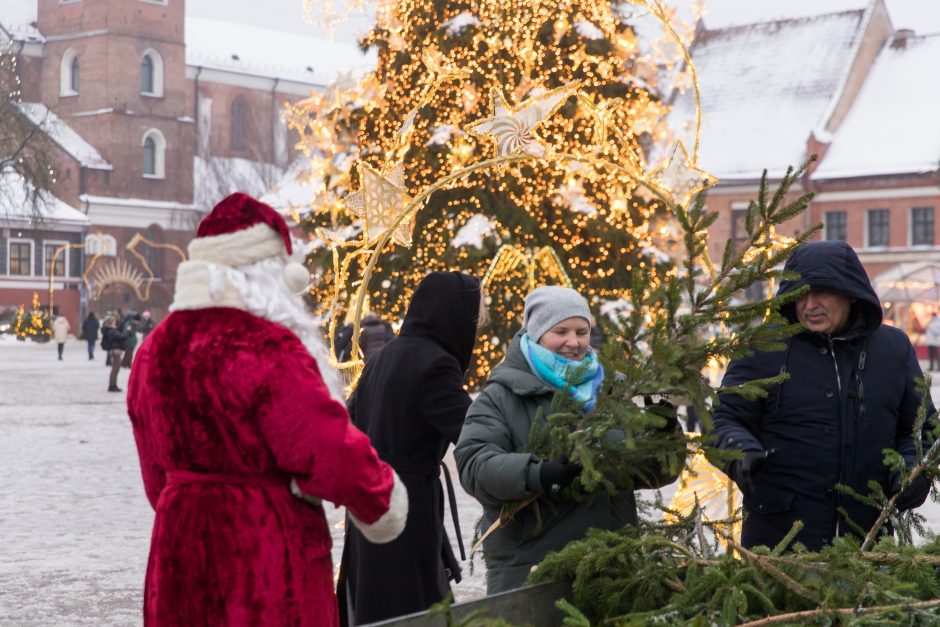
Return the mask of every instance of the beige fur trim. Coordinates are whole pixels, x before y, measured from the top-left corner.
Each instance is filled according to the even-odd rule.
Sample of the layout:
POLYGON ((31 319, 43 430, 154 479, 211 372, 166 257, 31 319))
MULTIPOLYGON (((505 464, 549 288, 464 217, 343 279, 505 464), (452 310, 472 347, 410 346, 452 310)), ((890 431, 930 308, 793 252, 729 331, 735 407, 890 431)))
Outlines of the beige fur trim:
POLYGON ((392 470, 394 477, 394 482, 390 498, 389 510, 371 525, 359 521, 350 510, 349 515, 356 526, 369 541, 376 544, 384 544, 397 538, 405 528, 409 507, 407 490, 397 474, 392 470))
POLYGON ((216 307, 230 307, 245 310, 245 306, 237 293, 227 280, 223 279, 223 286, 215 300, 210 294, 210 269, 204 261, 185 261, 178 266, 174 300, 170 307, 170 311, 192 310, 216 307))
POLYGON ((231 267, 247 265, 266 258, 287 253, 282 237, 267 225, 262 223, 228 234, 193 239, 189 245, 190 259, 207 261, 231 267))

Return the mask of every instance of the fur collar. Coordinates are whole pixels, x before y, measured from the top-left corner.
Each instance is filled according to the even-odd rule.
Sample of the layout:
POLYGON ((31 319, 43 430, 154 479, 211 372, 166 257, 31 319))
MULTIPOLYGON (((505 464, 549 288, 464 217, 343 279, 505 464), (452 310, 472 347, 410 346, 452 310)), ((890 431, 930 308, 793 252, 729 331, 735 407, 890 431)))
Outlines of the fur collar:
POLYGON ((247 310, 240 297, 225 277, 218 277, 222 284, 217 294, 213 295, 210 290, 212 278, 210 269, 206 262, 197 260, 190 260, 181 263, 178 267, 174 299, 169 311, 197 310, 213 307, 228 307, 247 310))

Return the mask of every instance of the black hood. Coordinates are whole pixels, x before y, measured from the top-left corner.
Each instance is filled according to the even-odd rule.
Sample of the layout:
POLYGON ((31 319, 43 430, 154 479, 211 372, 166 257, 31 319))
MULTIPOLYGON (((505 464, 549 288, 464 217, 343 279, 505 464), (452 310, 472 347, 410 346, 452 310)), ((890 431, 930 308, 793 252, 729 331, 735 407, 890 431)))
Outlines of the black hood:
POLYGON ((399 335, 428 338, 436 342, 457 359, 464 373, 468 369, 476 337, 481 294, 479 279, 467 274, 456 272, 434 272, 424 277, 413 294, 399 335))
MULTIPOLYGON (((850 325, 860 327, 862 334, 868 334, 878 328, 882 322, 883 314, 881 304, 855 251, 843 241, 806 242, 794 252, 785 264, 785 270, 798 273, 800 277, 795 280, 782 281, 778 291, 778 295, 794 291, 806 284, 812 288, 843 294, 855 299, 850 316, 850 325)), ((795 303, 781 307, 781 313, 792 322, 798 322, 795 303)))

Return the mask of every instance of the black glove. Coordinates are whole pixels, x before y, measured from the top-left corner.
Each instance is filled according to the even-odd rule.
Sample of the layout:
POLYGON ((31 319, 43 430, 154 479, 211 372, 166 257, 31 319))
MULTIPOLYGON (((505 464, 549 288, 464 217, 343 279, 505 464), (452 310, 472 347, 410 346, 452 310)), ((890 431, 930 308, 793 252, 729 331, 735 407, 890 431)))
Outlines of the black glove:
POLYGON ((557 494, 563 489, 569 486, 581 472, 581 466, 575 463, 570 463, 565 459, 544 461, 540 468, 539 479, 544 492, 552 494, 557 494))
MULTIPOLYGON (((922 473, 915 477, 897 498, 895 502, 898 511, 905 511, 919 507, 925 502, 930 492, 931 484, 925 473, 922 473)), ((895 471, 890 474, 890 496, 896 494, 900 491, 901 483, 901 472, 895 471)))
POLYGON ((749 451, 745 451, 743 459, 732 461, 730 468, 732 477, 736 482, 743 493, 753 493, 754 488, 753 481, 754 477, 761 471, 768 457, 774 453, 774 449, 769 450, 749 451))
POLYGON ((647 395, 644 398, 644 408, 658 416, 666 419, 666 424, 660 429, 663 431, 674 431, 678 425, 678 414, 677 407, 663 398, 659 399, 654 403, 651 397, 647 395))

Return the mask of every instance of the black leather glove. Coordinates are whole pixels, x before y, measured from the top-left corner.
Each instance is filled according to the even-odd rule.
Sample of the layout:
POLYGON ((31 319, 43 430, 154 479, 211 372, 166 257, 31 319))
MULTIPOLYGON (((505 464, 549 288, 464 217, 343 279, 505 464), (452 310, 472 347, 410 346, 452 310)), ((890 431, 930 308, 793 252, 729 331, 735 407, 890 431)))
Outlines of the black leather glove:
POLYGON ((754 488, 753 481, 754 477, 761 471, 768 457, 774 453, 774 449, 751 451, 746 451, 742 459, 733 461, 730 467, 732 476, 743 493, 753 493, 754 488))
POLYGON ((581 472, 581 466, 575 463, 570 463, 565 459, 542 461, 539 476, 540 482, 544 492, 551 494, 557 494, 563 489, 569 486, 581 472))
MULTIPOLYGON (((896 499, 895 505, 899 511, 905 511, 919 507, 925 502, 929 494, 931 486, 930 481, 924 473, 921 473, 910 482, 910 483, 896 499)), ((901 472, 895 471, 890 474, 890 496, 896 494, 900 491, 901 483, 901 472)))

